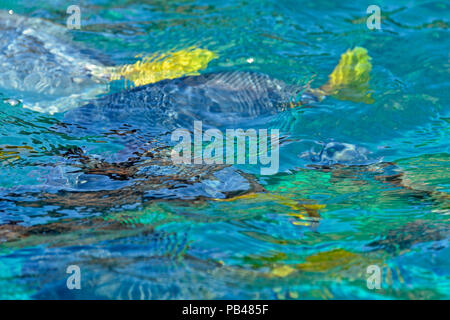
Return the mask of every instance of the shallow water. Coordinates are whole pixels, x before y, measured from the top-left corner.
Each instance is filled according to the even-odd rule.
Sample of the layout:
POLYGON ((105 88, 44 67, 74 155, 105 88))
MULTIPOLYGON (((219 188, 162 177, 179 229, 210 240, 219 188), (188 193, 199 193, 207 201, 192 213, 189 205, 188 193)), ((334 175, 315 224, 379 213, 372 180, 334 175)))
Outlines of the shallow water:
MULTIPOLYGON (((306 299, 422 299, 450 297, 449 154, 449 4, 444 1, 379 1, 382 13, 381 30, 369 30, 366 25, 366 10, 372 1, 187 1, 81 1, 82 30, 70 32, 76 43, 92 50, 94 58, 116 65, 136 62, 135 56, 195 46, 217 52, 218 57, 201 73, 230 70, 247 70, 261 72, 291 84, 303 85, 313 78, 312 87, 324 83, 344 51, 355 46, 365 47, 372 58, 373 67, 370 82, 374 104, 365 104, 328 98, 310 108, 300 108, 249 123, 248 128, 279 128, 284 139, 281 145, 279 174, 261 177, 258 166, 245 165, 228 168, 224 175, 236 175, 233 185, 197 185, 190 188, 175 188, 171 183, 150 195, 144 204, 135 195, 137 179, 116 179, 93 174, 81 176, 72 163, 60 155, 76 147, 109 161, 122 161, 134 152, 136 147, 155 135, 151 128, 137 134, 105 134, 93 124, 91 132, 59 127, 65 117, 64 113, 46 114, 0 102, 0 225, 17 225, 0 230, 1 239, 9 239, 0 244, 0 299, 43 299, 61 298, 182 299, 306 299), (333 141, 355 145, 368 151, 364 165, 320 168, 315 156, 325 144, 333 141), (251 174, 268 192, 224 200, 224 190, 247 188, 248 183, 237 170, 251 174), (83 197, 66 205, 42 201, 41 192, 53 193, 62 190, 84 192, 83 197), (68 290, 66 267, 77 264, 82 270, 82 290, 68 290), (382 272, 381 290, 370 290, 367 285, 367 268, 370 264, 379 266, 382 272), (113 195, 106 192, 128 187, 134 190, 113 195), (56 222, 66 222, 48 230, 38 226, 56 222), (401 181, 381 178, 402 173, 401 181), (22 227, 34 227, 24 236, 18 229, 22 227), (88 179, 81 188, 79 179, 88 179)), ((1 9, 65 24, 67 3, 63 1, 0 1, 1 9)), ((3 99, 16 98, 16 92, 0 90, 3 99)), ((110 85, 112 92, 120 91, 125 83, 118 81, 110 85)), ((168 174, 163 167, 156 170, 157 175, 168 174)))

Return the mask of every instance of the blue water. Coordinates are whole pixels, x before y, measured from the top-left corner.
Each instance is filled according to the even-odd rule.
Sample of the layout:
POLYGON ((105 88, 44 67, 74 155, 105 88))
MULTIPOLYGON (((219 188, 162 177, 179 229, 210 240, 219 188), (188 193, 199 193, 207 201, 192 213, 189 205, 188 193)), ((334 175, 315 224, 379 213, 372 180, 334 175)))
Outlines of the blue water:
MULTIPOLYGON (((7 102, 22 95, 21 90, 0 89, 0 261, 0 299, 9 299, 433 299, 449 299, 450 286, 449 165, 450 80, 449 3, 441 1, 376 1, 381 10, 381 30, 369 30, 366 24, 368 1, 79 1, 81 12, 81 29, 68 31, 75 45, 89 49, 89 56, 110 65, 134 64, 137 55, 147 55, 196 46, 216 52, 218 56, 201 73, 235 70, 261 72, 290 84, 303 85, 312 80, 313 88, 325 83, 343 52, 356 46, 365 47, 372 58, 370 88, 374 102, 367 104, 329 97, 306 108, 297 108, 249 123, 247 127, 279 129, 282 137, 279 174, 261 177, 258 166, 234 165, 215 181, 232 181, 236 185, 219 186, 210 181, 214 194, 204 184, 188 188, 175 188, 172 182, 161 182, 152 199, 144 203, 133 195, 140 179, 118 179, 94 174, 82 176, 88 182, 74 191, 77 195, 69 195, 79 176, 77 164, 60 155, 70 149, 80 148, 89 156, 115 161, 126 159, 135 149, 123 150, 124 141, 135 146, 158 134, 150 130, 140 134, 111 135, 59 127, 66 115, 62 112, 48 113, 35 111, 7 102), (325 144, 344 143, 366 150, 364 163, 343 162, 340 166, 326 167, 316 157, 325 144), (247 184, 238 171, 248 173, 254 182, 266 190, 223 201, 224 190, 247 184), (76 264, 81 270, 81 290, 68 290, 66 268, 76 264), (369 289, 367 268, 372 264, 381 269, 381 289, 369 289), (54 202, 43 201, 62 190, 69 192, 54 202)), ((46 19, 56 24, 66 25, 68 1, 0 1, 0 8, 25 16, 46 19)), ((110 84, 107 94, 123 90, 123 81, 110 84)), ((157 174, 168 174, 162 165, 157 174)))

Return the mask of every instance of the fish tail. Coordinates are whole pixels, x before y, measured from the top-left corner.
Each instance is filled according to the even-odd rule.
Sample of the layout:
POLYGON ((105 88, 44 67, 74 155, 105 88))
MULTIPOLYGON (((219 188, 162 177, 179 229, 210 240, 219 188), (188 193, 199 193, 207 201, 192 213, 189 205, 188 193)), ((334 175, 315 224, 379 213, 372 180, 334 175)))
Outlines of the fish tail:
POLYGON ((357 102, 361 102, 369 104, 374 102, 369 89, 370 72, 372 68, 371 59, 366 49, 361 47, 356 47, 350 51, 350 49, 343 53, 338 64, 330 75, 328 82, 323 85, 319 88, 310 90, 315 96, 321 99, 327 96, 332 96, 341 100, 347 100, 357 102))
POLYGON ((210 61, 218 57, 217 54, 206 49, 193 47, 173 52, 169 52, 159 55, 155 54, 150 56, 146 56, 135 63, 111 68, 108 71, 110 80, 115 80, 124 79, 130 81, 133 86, 139 86, 157 82, 166 79, 172 79, 187 75, 197 75, 199 70, 205 69, 210 61))

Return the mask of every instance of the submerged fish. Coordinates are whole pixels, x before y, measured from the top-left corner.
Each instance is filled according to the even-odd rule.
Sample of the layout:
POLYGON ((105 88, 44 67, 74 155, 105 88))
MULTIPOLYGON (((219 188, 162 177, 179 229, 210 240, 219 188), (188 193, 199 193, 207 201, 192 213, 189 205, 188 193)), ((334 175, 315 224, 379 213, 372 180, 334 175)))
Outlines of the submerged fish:
MULTIPOLYGON (((320 100, 327 94, 336 94, 352 85, 355 92, 363 88, 359 93, 364 97, 368 94, 365 90, 367 84, 361 82, 359 78, 347 79, 361 74, 354 72, 354 68, 365 69, 361 76, 366 82, 371 68, 370 59, 365 48, 356 48, 343 54, 341 61, 331 75, 328 83, 318 89, 292 85, 265 75, 251 72, 220 72, 165 80, 105 96, 80 107, 66 112, 63 120, 55 130, 71 136, 99 136, 109 139, 122 146, 123 150, 109 158, 100 154, 90 155, 83 150, 70 150, 64 155, 71 160, 63 164, 58 164, 55 170, 58 175, 50 176, 46 184, 41 187, 31 203, 56 204, 66 207, 94 207, 101 208, 140 203, 157 199, 175 199, 228 198, 247 192, 253 192, 264 189, 255 183, 255 179, 231 166, 223 165, 181 165, 172 163, 170 153, 171 149, 170 132, 179 126, 190 128, 194 120, 201 120, 208 127, 232 126, 238 123, 277 113, 302 104, 320 100)), ((27 201, 20 201, 24 206, 27 201)))
POLYGON ((123 78, 129 80, 135 85, 141 85, 156 82, 163 79, 179 77, 186 74, 195 74, 199 70, 205 68, 209 61, 217 57, 215 53, 205 49, 193 48, 146 57, 134 64, 122 66, 114 66, 104 60, 109 60, 98 53, 72 41, 69 31, 64 27, 39 18, 30 18, 0 10, 0 93, 8 97, 9 104, 16 104, 18 100, 22 101, 24 106, 36 111, 52 113, 65 111, 80 106, 102 94, 109 93, 109 82, 123 78))
POLYGON ((338 65, 330 76, 328 83, 314 90, 309 86, 291 85, 264 74, 241 71, 211 73, 166 80, 105 96, 67 113, 64 120, 100 129, 99 125, 108 128, 125 124, 140 128, 158 125, 170 130, 176 127, 190 126, 194 120, 201 120, 206 126, 215 127, 238 124, 259 117, 278 113, 303 104, 319 101, 329 94, 341 98, 367 102, 371 101, 368 83, 371 65, 367 50, 359 47, 344 53, 338 65))
MULTIPOLYGON (((223 165, 194 165, 174 164, 171 160, 171 148, 168 136, 171 130, 181 126, 191 127, 193 120, 201 120, 209 127, 233 126, 239 123, 280 112, 303 104, 322 100, 327 94, 341 98, 370 102, 370 95, 367 91, 368 74, 371 68, 370 59, 365 48, 356 48, 346 52, 327 83, 318 89, 291 85, 262 74, 247 72, 231 72, 211 73, 165 80, 99 98, 81 107, 66 112, 63 120, 56 129, 70 135, 81 136, 91 135, 106 137, 114 136, 114 141, 124 146, 124 158, 120 161, 113 161, 99 155, 92 156, 80 149, 70 149, 63 155, 69 161, 64 164, 63 180, 53 176, 39 191, 23 193, 19 200, 13 195, 9 195, 7 200, 18 206, 44 207, 57 205, 61 208, 94 208, 100 211, 126 206, 161 200, 243 199, 243 195, 263 193, 264 189, 253 177, 231 166, 223 165)), ((372 166, 363 163, 368 160, 364 150, 351 145, 333 142, 326 145, 315 161, 320 170, 334 170, 341 162, 348 166, 361 163, 369 170, 373 170, 372 166)), ((391 168, 392 163, 381 165, 379 180, 402 186, 402 175, 391 168)), ((321 205, 307 204, 302 207, 311 218, 321 218, 317 211, 321 205)), ((294 208, 301 207, 281 197, 267 197, 294 208)), ((27 229, 20 232, 22 238, 29 235, 27 229)), ((11 235, 10 230, 5 226, 3 231, 11 235)))
MULTIPOLYGON (((172 163, 169 133, 177 127, 191 128, 194 120, 201 120, 208 127, 233 126, 256 118, 278 113, 303 104, 321 100, 328 95, 359 101, 370 102, 370 93, 367 88, 371 69, 370 57, 364 48, 357 47, 344 53, 335 69, 331 74, 327 83, 315 90, 308 86, 291 85, 263 74, 240 71, 213 73, 164 80, 102 97, 65 113, 63 123, 56 129, 70 135, 80 136, 99 135, 105 137, 113 136, 114 142, 123 146, 120 156, 108 159, 100 155, 89 155, 80 149, 66 151, 65 156, 72 159, 57 169, 63 175, 50 177, 37 197, 42 204, 59 204, 65 207, 93 206, 99 208, 132 204, 158 199, 174 199, 227 198, 264 189, 256 183, 255 179, 232 167, 224 165, 181 165, 172 163)), ((349 144, 333 142, 325 145, 321 153, 312 157, 313 165, 321 166, 338 165, 367 165, 374 162, 367 161, 366 150, 349 144)))

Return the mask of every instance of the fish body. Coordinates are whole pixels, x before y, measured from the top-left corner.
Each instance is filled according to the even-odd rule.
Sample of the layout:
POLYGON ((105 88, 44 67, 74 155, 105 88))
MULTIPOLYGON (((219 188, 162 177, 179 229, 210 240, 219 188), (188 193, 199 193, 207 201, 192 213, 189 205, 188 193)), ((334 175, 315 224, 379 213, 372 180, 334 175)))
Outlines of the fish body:
POLYGON ((109 92, 111 81, 125 79, 128 86, 137 86, 182 76, 188 74, 195 74, 201 69, 205 68, 210 61, 218 56, 214 53, 206 49, 194 48, 188 48, 177 51, 170 51, 162 54, 156 53, 151 56, 145 56, 135 63, 116 67, 106 56, 79 43, 73 41, 69 30, 65 27, 40 18, 31 18, 0 10, 0 93, 7 97, 6 101, 12 105, 22 102, 24 107, 40 112, 49 113, 63 112, 84 105, 89 101, 109 92))
POLYGON ((65 117, 66 121, 74 121, 84 126, 94 125, 97 129, 99 125, 108 128, 125 124, 133 124, 141 128, 151 126, 160 125, 167 129, 178 127, 191 127, 194 120, 203 121, 205 126, 218 127, 229 125, 234 125, 263 116, 273 115, 288 109, 292 103, 298 100, 298 95, 306 95, 302 86, 291 85, 263 74, 251 72, 234 71, 230 72, 209 73, 196 76, 187 76, 170 80, 166 80, 105 96, 86 105, 66 113, 65 117))
POLYGON ((97 59, 93 59, 89 51, 74 43, 65 27, 37 18, 30 18, 6 12, 0 10, 0 92, 16 99, 23 101, 25 106, 36 111, 52 113, 77 107, 100 94, 108 92, 109 88, 107 79, 97 76, 96 72, 106 67, 97 59))

